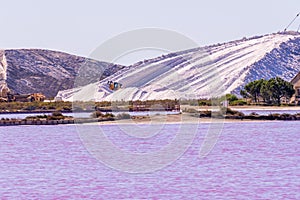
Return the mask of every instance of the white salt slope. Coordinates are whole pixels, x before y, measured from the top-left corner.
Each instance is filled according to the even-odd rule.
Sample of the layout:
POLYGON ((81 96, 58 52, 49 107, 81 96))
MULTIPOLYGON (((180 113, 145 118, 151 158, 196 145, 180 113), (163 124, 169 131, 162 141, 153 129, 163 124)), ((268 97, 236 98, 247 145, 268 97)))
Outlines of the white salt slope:
POLYGON ((289 80, 300 71, 300 34, 289 32, 285 33, 270 34, 263 36, 257 36, 249 39, 245 39, 199 48, 184 51, 161 56, 161 57, 143 61, 128 67, 99 82, 82 87, 74 90, 60 91, 57 96, 65 101, 82 100, 108 101, 115 100, 139 100, 162 99, 192 99, 207 98, 215 96, 219 96, 228 93, 234 93, 238 94, 242 86, 251 81, 261 78, 270 78, 276 76, 289 80), (108 80, 115 81, 123 84, 123 88, 117 91, 109 91, 107 84, 108 80))

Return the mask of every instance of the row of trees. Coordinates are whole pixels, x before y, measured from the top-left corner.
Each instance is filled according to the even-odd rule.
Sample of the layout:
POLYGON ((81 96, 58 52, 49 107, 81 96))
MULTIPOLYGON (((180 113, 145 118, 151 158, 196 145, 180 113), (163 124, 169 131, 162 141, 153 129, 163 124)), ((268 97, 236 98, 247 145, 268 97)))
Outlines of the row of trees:
POLYGON ((262 79, 251 82, 246 85, 245 84, 244 90, 241 90, 240 94, 245 98, 250 98, 256 103, 260 101, 261 100, 266 103, 271 104, 275 104, 279 105, 281 104, 281 100, 284 96, 287 100, 292 97, 295 92, 295 91, 292 84, 278 77, 276 77, 268 80, 266 80, 262 79))

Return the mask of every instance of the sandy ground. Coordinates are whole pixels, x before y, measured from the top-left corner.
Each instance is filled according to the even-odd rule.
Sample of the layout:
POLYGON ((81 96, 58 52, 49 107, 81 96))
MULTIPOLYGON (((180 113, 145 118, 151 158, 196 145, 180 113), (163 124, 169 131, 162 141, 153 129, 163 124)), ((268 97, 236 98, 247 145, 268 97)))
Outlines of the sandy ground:
POLYGON ((155 124, 181 124, 210 123, 238 123, 261 122, 275 122, 282 123, 283 121, 260 120, 249 120, 229 119, 225 119, 199 118, 195 117, 188 113, 182 113, 184 114, 164 115, 158 115, 141 118, 133 119, 128 119, 112 121, 106 121, 94 123, 87 123, 90 124, 116 124, 114 125, 123 124, 148 124, 146 125, 155 124))
MULTIPOLYGON (((172 124, 205 123, 239 123, 244 122, 242 123, 251 122, 273 122, 284 123, 284 121, 266 120, 250 120, 242 119, 244 120, 236 119, 229 119, 201 118, 194 116, 190 113, 185 113, 180 114, 164 115, 155 115, 151 116, 137 117, 134 119, 127 119, 112 121, 106 121, 94 123, 87 123, 90 124, 145 124, 172 124)), ((300 110, 300 106, 291 107, 287 107, 265 106, 235 106, 230 108, 234 110, 300 110)), ((183 111, 185 109, 192 108, 198 110, 210 110, 213 108, 209 106, 192 106, 184 105, 180 107, 183 111)))

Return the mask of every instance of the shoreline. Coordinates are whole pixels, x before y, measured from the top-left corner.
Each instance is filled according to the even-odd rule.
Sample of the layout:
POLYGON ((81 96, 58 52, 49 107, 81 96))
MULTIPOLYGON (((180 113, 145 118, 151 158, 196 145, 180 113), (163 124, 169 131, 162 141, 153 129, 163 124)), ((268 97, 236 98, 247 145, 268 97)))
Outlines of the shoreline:
MULTIPOLYGON (((270 106, 250 105, 246 105, 242 106, 228 106, 228 108, 235 110, 279 110, 277 111, 284 110, 291 110, 293 111, 298 109, 300 113, 300 106, 297 105, 293 106, 270 106)), ((61 110, 50 109, 46 110, 22 110, 12 111, 6 110, 8 111, 2 110, 0 111, 0 115, 3 114, 22 114, 41 113, 50 113, 58 111, 63 113, 67 113, 88 112, 93 112, 96 110, 79 110, 81 111, 75 110, 61 110)), ((181 110, 186 109, 193 108, 201 111, 206 110, 210 110, 214 108, 211 106, 197 106, 185 105, 181 105, 181 110)), ((105 112, 140 112, 138 111, 131 111, 127 109, 117 109, 113 110, 109 109, 101 109, 98 111, 105 112)), ((156 110, 149 110, 152 111, 167 111, 165 110, 160 110, 162 109, 156 110)), ((143 112, 147 112, 149 111, 145 111, 143 112)), ((142 112, 144 111, 139 111, 142 112)))
MULTIPOLYGON (((0 115, 3 114, 36 114, 34 113, 39 114, 48 113, 50 114, 54 112, 56 112, 59 110, 33 110, 25 111, 27 110, 23 110, 21 111, 0 111, 0 115)), ((58 112, 65 113, 73 113, 73 111, 65 111, 63 110, 58 112)), ((81 111, 84 112, 86 111, 81 111)))
MULTIPOLYGON (((194 112, 185 112, 173 114, 162 114, 138 116, 131 115, 130 119, 120 119, 112 117, 92 118, 75 118, 66 116, 62 119, 23 119, 5 118, 0 119, 0 127, 1 126, 37 125, 45 125, 78 124, 149 124, 178 124, 213 123, 224 123, 257 122, 292 121, 300 121, 300 107, 298 106, 281 107, 277 106, 231 106, 227 108, 226 115, 221 114, 220 116, 211 117, 212 106, 191 106, 183 105, 182 109, 190 109, 194 112), (250 114, 246 115, 241 112, 246 111, 252 111, 266 111, 270 110, 277 111, 299 111, 299 114, 271 114, 267 115, 250 114)), ((0 113, 0 118, 1 118, 1 114, 30 114, 34 113, 39 114, 48 114, 55 112, 54 110, 37 110, 33 111, 21 111, 0 113)), ((59 111, 62 113, 74 113, 71 111, 59 111)), ((92 111, 83 111, 87 113, 92 111)))
POLYGON ((77 124, 84 125, 143 125, 166 124, 198 124, 221 123, 243 123, 256 122, 254 123, 261 122, 278 122, 295 121, 299 121, 300 119, 293 120, 273 119, 274 120, 266 119, 250 119, 234 118, 235 116, 215 118, 204 117, 202 118, 194 116, 189 113, 182 113, 184 114, 162 115, 158 115, 143 117, 134 118, 126 119, 98 118, 83 118, 79 119, 69 118, 61 120, 4 120, 0 120, 0 126, 11 126, 34 125, 79 125, 77 124))

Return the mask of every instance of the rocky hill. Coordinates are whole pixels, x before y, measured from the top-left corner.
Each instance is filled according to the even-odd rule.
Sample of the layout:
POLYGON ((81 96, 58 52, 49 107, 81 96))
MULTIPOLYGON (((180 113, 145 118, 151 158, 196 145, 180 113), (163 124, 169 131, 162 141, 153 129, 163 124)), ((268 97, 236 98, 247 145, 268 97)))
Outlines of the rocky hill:
POLYGON ((118 71, 123 68, 123 66, 94 60, 65 53, 56 51, 37 49, 14 49, 12 50, 0 50, 0 87, 4 88, 6 83, 10 90, 16 93, 34 93, 39 92, 44 94, 48 97, 54 97, 59 90, 66 90, 74 87, 74 81, 77 77, 79 69, 83 69, 80 74, 81 78, 80 85, 86 85, 98 81, 118 71), (96 76, 102 73, 102 77, 96 76))
POLYGON ((228 93, 234 93, 238 95, 241 88, 246 84, 251 81, 263 78, 268 79, 277 76, 289 81, 300 71, 300 34, 296 32, 284 32, 246 38, 221 44, 217 44, 164 55, 153 59, 141 61, 131 66, 122 69, 106 79, 90 85, 72 90, 62 91, 57 95, 64 100, 72 101, 76 93, 76 100, 94 100, 98 101, 107 100, 135 100, 164 99, 191 99, 208 98, 222 95, 228 93), (115 81, 122 84, 124 87, 114 92, 108 88, 107 80, 115 81))

